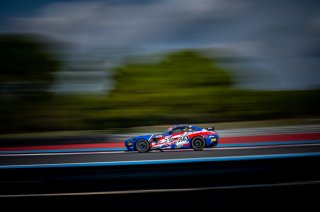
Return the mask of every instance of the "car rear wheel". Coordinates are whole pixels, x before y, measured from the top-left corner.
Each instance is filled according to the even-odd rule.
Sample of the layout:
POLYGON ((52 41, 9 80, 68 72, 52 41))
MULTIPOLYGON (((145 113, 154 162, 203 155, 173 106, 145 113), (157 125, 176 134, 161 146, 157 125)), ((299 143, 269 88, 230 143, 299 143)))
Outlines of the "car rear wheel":
POLYGON ((148 152, 150 148, 149 143, 148 141, 144 140, 139 140, 138 142, 137 140, 135 147, 138 152, 143 153, 148 152))
POLYGON ((191 143, 191 147, 196 151, 200 151, 204 149, 205 145, 205 141, 204 139, 200 137, 197 137, 193 139, 191 143))

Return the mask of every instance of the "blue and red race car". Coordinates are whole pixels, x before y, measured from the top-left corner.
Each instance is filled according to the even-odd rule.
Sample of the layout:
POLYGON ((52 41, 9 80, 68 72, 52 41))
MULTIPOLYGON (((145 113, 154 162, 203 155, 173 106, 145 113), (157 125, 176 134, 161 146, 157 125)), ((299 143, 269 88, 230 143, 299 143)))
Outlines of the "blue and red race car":
POLYGON ((186 149, 191 148, 197 151, 203 150, 206 147, 212 147, 217 145, 219 138, 218 134, 214 130, 214 128, 209 128, 205 129, 197 126, 184 124, 182 125, 176 125, 167 129, 161 134, 152 134, 142 135, 130 138, 125 141, 125 145, 129 151, 137 151, 143 153, 153 150, 176 149, 186 149))

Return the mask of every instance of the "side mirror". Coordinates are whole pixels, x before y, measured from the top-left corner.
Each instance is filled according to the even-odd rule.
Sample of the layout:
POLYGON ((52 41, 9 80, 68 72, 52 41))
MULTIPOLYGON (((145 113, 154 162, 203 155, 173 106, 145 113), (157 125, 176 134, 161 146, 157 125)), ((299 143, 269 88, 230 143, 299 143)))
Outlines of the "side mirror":
POLYGON ((215 127, 208 127, 207 130, 212 131, 214 131, 215 127))

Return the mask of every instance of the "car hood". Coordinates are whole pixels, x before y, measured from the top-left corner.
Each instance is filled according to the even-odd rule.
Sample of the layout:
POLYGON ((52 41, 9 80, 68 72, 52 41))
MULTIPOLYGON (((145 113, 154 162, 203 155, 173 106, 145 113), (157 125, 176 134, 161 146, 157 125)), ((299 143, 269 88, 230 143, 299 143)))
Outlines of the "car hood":
POLYGON ((132 140, 137 141, 137 140, 141 140, 141 139, 149 141, 151 138, 156 137, 162 137, 162 134, 143 134, 145 135, 140 135, 132 137, 132 140))

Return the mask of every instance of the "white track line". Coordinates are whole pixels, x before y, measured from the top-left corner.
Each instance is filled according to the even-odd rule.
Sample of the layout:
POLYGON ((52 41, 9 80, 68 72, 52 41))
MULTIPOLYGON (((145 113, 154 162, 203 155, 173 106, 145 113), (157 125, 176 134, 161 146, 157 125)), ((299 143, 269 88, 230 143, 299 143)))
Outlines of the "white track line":
POLYGON ((236 149, 234 150, 241 149, 260 149, 277 148, 294 147, 312 146, 320 146, 320 143, 309 143, 307 144, 287 144, 269 145, 254 146, 250 146, 232 147, 220 147, 208 149, 204 149, 207 151, 224 150, 231 150, 236 149))
POLYGON ((0 198, 6 198, 29 197, 44 197, 67 196, 78 196, 99 195, 103 195, 126 194, 130 194, 147 193, 151 193, 174 192, 196 191, 209 190, 233 189, 253 188, 270 187, 289 186, 308 185, 319 184, 320 182, 320 181, 296 181, 294 182, 264 184, 242 185, 228 186, 206 187, 196 188, 192 188, 170 189, 157 189, 141 190, 137 190, 115 191, 111 191, 91 192, 87 192, 65 193, 55 193, 33 194, 20 194, 4 195, 0 195, 0 198))
MULTIPOLYGON (((95 152, 77 152, 57 153, 22 153, 4 154, 0 154, 0 157, 6 157, 27 156, 50 156, 69 155, 85 155, 106 154, 131 154, 136 153, 138 152, 118 151, 111 151, 113 152, 107 151, 99 151, 95 152)), ((276 145, 256 146, 248 146, 242 147, 244 146, 238 147, 221 147, 209 148, 203 150, 205 151, 212 151, 231 150, 252 149, 258 149, 279 148, 294 147, 315 146, 320 146, 320 143, 312 143, 310 144, 286 144, 276 145)), ((171 150, 164 150, 164 152, 182 152, 195 151, 192 149, 176 149, 171 150)), ((162 153, 159 151, 155 150, 144 154, 157 153, 162 153)))

